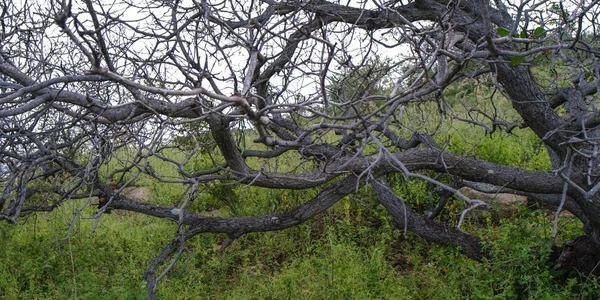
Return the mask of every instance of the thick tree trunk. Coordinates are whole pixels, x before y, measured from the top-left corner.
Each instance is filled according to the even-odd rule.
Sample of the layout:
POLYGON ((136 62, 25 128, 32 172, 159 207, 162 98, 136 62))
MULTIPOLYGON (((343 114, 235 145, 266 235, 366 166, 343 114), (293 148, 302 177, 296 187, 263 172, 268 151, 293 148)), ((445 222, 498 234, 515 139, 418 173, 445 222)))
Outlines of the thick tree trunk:
POLYGON ((562 269, 570 271, 574 271, 584 276, 595 275, 600 277, 600 246, 588 236, 581 236, 566 243, 564 248, 555 266, 555 269, 562 269))
MULTIPOLYGON (((537 86, 529 68, 522 66, 512 66, 507 62, 495 64, 498 80, 510 97, 514 107, 525 122, 546 144, 551 154, 555 155, 552 161, 570 159, 567 148, 574 147, 579 151, 584 152, 591 146, 585 141, 577 144, 571 143, 571 138, 577 138, 582 140, 586 137, 580 134, 584 130, 577 125, 569 124, 563 121, 553 109, 537 86)), ((583 210, 589 222, 588 232, 592 240, 600 245, 600 218, 596 217, 600 214, 600 197, 595 195, 588 198, 572 186, 569 186, 569 195, 583 210)), ((576 156, 571 161, 571 165, 567 166, 571 170, 568 175, 571 181, 586 191, 593 188, 594 183, 590 186, 586 181, 585 173, 588 172, 588 160, 576 156)), ((586 134, 591 137, 598 129, 592 129, 586 134)))

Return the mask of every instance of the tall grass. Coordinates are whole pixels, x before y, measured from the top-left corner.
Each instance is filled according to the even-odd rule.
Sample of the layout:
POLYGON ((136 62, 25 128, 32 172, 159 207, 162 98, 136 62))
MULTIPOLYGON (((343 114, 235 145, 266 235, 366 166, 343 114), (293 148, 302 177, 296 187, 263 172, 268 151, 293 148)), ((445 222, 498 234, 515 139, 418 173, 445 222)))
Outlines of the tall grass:
MULTIPOLYGON (((161 298, 172 299, 449 299, 463 298, 484 299, 490 298, 573 299, 582 296, 600 296, 600 283, 597 279, 573 278, 564 281, 546 262, 550 249, 551 224, 549 211, 523 209, 522 216, 483 227, 470 223, 464 228, 481 236, 489 246, 490 258, 480 263, 466 259, 456 249, 426 243, 410 233, 405 235, 392 227, 382 208, 367 197, 360 200, 345 199, 322 216, 303 225, 280 232, 248 234, 238 240, 222 253, 217 250, 224 235, 201 235, 188 244, 189 252, 160 284, 161 298)), ((39 214, 20 226, 0 225, 3 246, 0 250, 0 297, 6 299, 144 299, 145 284, 142 278, 146 265, 171 238, 176 226, 172 223, 137 215, 130 216, 117 212, 104 216, 97 231, 88 238, 92 220, 81 218, 68 239, 66 229, 73 213, 66 206, 54 212, 39 214)), ((559 240, 581 235, 579 222, 572 218, 560 219, 559 240)))

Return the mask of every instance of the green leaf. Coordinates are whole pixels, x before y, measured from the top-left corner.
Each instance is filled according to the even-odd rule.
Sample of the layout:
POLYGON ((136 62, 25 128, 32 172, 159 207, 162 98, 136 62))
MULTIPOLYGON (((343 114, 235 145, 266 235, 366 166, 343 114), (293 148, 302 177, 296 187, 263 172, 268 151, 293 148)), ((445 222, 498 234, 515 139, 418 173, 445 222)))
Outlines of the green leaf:
POLYGON ((524 30, 523 29, 520 33, 520 37, 523 38, 527 38, 528 36, 527 32, 524 30))
POLYGON ((512 56, 511 59, 511 66, 517 66, 524 62, 524 61, 526 57, 524 56, 512 56))
POLYGON ((541 38, 546 37, 546 32, 544 28, 542 27, 538 27, 534 30, 533 34, 534 38, 541 38))
POLYGON ((497 32, 501 37, 505 37, 509 35, 510 34, 510 30, 509 30, 505 28, 499 27, 497 28, 497 32))

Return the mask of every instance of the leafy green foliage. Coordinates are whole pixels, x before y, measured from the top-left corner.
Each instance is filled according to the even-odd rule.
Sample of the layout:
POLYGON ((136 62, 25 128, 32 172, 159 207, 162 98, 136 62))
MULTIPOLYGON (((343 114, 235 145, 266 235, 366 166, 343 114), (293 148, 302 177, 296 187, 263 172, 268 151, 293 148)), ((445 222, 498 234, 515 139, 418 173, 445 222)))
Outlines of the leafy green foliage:
POLYGON ((524 62, 526 58, 526 56, 512 56, 510 62, 512 66, 517 66, 524 62))
MULTIPOLYGON (((160 298, 191 299, 195 297, 222 299, 337 299, 341 298, 382 299, 453 299, 464 297, 478 299, 498 298, 569 299, 598 295, 600 284, 596 278, 561 278, 546 261, 550 252, 552 223, 547 219, 552 212, 539 209, 533 210, 523 209, 520 217, 488 227, 478 227, 473 223, 466 223, 466 230, 473 231, 487 241, 490 258, 481 263, 466 259, 457 249, 425 243, 416 236, 393 229, 383 209, 372 200, 363 196, 359 199, 345 199, 320 218, 282 232, 249 234, 236 241, 223 253, 216 251, 224 236, 203 235, 188 243, 189 254, 180 261, 161 283, 160 298)), ((91 238, 86 237, 91 225, 91 220, 78 220, 78 231, 73 231, 70 239, 63 239, 65 224, 70 220, 71 212, 66 207, 58 211, 32 219, 21 227, 0 226, 0 234, 5 246, 0 249, 0 297, 8 299, 62 299, 76 296, 81 299, 144 299, 146 291, 142 276, 146 265, 169 239, 176 225, 142 216, 123 216, 118 212, 103 217, 101 225, 91 238)), ((568 239, 581 234, 579 221, 567 217, 559 222, 560 239, 568 239)))
POLYGON ((497 31, 498 35, 502 37, 505 37, 509 35, 511 31, 508 29, 502 27, 498 27, 496 31, 497 31))
POLYGON ((534 29, 533 33, 533 37, 536 38, 541 38, 546 37, 546 33, 547 34, 544 28, 542 27, 538 27, 534 29))

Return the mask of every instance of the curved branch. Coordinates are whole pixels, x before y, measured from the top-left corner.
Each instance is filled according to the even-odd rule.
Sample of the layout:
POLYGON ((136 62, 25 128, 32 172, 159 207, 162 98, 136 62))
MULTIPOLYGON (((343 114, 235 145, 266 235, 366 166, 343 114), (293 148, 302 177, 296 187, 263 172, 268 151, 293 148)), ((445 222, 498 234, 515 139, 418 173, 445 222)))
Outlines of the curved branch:
POLYGON ((261 216, 224 218, 220 217, 207 217, 184 210, 182 211, 175 208, 161 206, 149 203, 140 202, 116 195, 114 195, 112 200, 107 204, 110 209, 119 209, 138 212, 144 214, 167 219, 186 225, 191 226, 189 232, 190 235, 207 232, 216 233, 244 233, 282 230, 299 224, 326 210, 345 196, 351 193, 365 184, 365 180, 359 180, 356 176, 350 175, 329 188, 325 188, 316 196, 302 205, 290 211, 261 216), (180 218, 181 212, 184 215, 180 218))
POLYGON ((428 241, 431 241, 436 243, 456 245, 460 247, 462 252, 469 257, 476 260, 480 260, 484 257, 483 246, 480 239, 453 226, 436 222, 425 217, 417 213, 408 207, 404 201, 395 194, 388 186, 386 182, 382 177, 371 181, 371 184, 379 202, 385 207, 392 218, 394 224, 400 229, 404 228, 418 235, 428 241))

